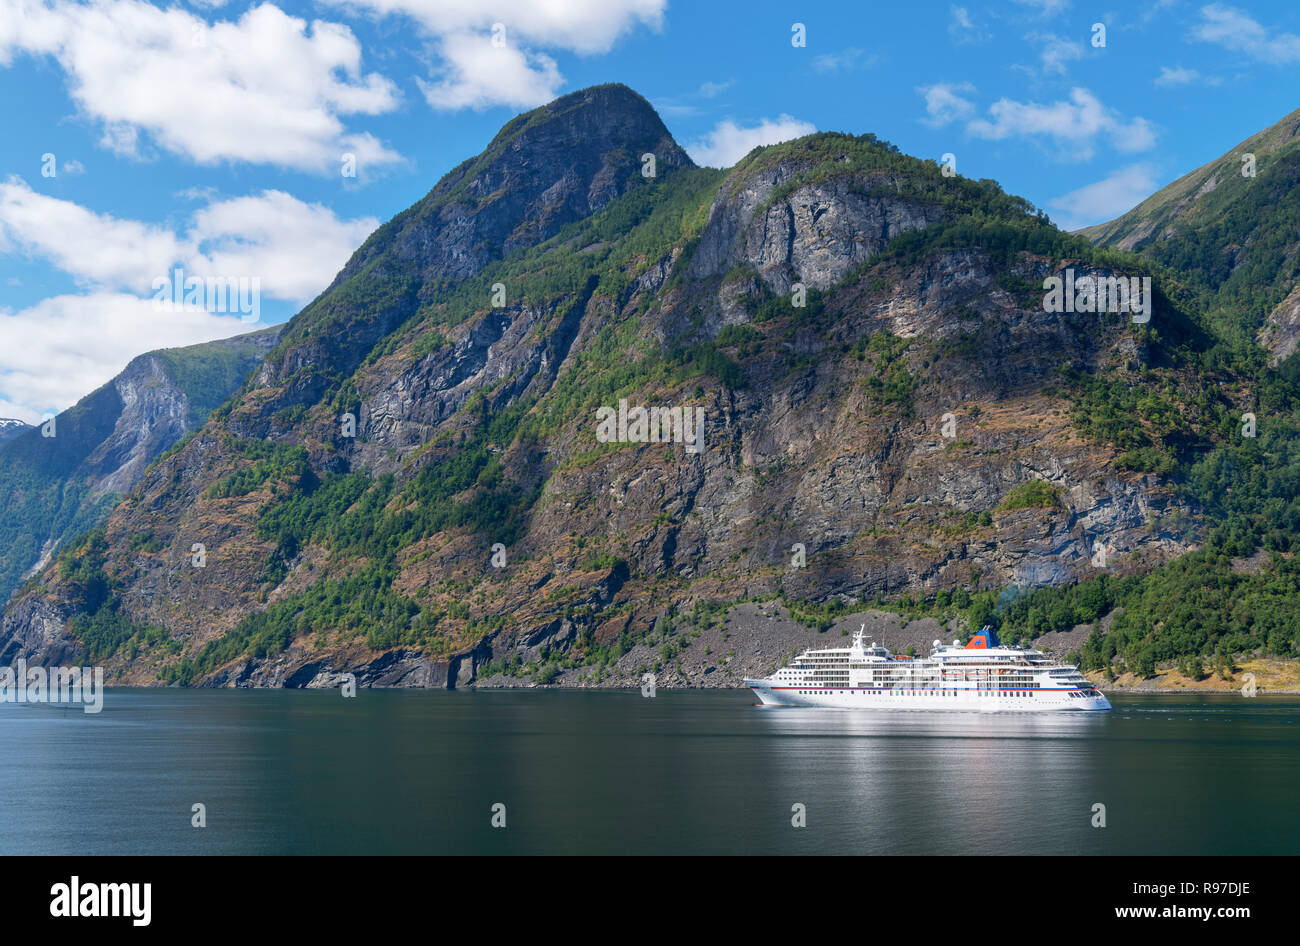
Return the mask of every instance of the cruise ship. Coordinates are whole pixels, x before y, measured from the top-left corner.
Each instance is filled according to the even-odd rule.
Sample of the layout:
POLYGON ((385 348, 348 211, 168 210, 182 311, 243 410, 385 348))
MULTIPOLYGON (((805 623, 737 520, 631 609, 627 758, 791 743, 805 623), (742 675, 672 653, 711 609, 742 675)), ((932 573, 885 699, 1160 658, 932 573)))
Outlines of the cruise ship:
POLYGON ((1106 697, 1073 666, 1060 664, 1038 650, 1001 645, 992 627, 985 627, 964 646, 955 641, 947 646, 936 640, 928 659, 893 655, 884 647, 869 641, 863 625, 848 647, 804 651, 791 664, 762 679, 745 679, 744 683, 755 692, 763 704, 863 709, 977 711, 986 712, 1103 711, 1112 709, 1106 697))

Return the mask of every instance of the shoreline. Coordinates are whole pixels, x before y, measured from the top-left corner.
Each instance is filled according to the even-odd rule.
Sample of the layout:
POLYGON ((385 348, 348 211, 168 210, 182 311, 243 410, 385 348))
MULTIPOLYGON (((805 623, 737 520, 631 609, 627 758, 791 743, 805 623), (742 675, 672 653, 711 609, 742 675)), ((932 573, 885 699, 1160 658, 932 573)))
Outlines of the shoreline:
MULTIPOLYGON (((514 685, 484 684, 474 683, 459 687, 397 686, 371 685, 357 688, 364 690, 444 692, 503 692, 525 690, 540 690, 562 692, 589 692, 634 693, 641 689, 640 684, 542 684, 523 682, 514 685)), ((1102 692, 1161 696, 1190 695, 1240 696, 1249 699, 1265 696, 1300 696, 1300 688, 1274 688, 1258 687, 1256 697, 1245 697, 1240 687, 1194 687, 1101 685, 1102 692)), ((276 692, 281 691, 314 691, 339 689, 334 686, 289 687, 257 686, 182 687, 173 685, 125 684, 105 684, 103 691, 125 690, 144 692, 171 691, 197 692, 244 691, 276 692)), ((734 692, 749 691, 745 686, 708 686, 672 684, 657 685, 656 691, 687 692, 734 692)), ((37 705, 61 705, 56 701, 0 701, 0 706, 7 702, 37 705)))

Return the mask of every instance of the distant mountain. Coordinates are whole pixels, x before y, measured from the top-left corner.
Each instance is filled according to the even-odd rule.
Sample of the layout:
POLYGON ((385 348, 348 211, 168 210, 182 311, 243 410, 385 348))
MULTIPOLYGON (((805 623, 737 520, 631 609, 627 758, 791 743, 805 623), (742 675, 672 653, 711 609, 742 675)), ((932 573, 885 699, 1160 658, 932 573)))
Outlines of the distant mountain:
POLYGON ((25 422, 17 419, 5 418, 0 418, 0 444, 19 435, 31 427, 25 422))
POLYGON ((1292 353, 1300 340, 1300 113, 1298 109, 1213 161, 1178 179, 1115 220, 1079 231, 1095 244, 1132 250, 1202 283, 1209 292, 1209 316, 1226 327, 1257 336, 1278 361, 1292 353))
POLYGON ((60 543, 100 523, 124 493, 136 483, 148 464, 203 422, 214 407, 234 392, 277 340, 279 326, 235 338, 176 349, 159 350, 134 358, 117 377, 54 418, 51 434, 18 421, 0 422, 5 437, 0 445, 0 492, 6 513, 0 521, 0 599, 7 598, 23 577, 47 562, 60 543))
POLYGON ((115 682, 220 686, 326 686, 353 672, 363 685, 456 686, 487 680, 591 684, 659 672, 661 685, 717 685, 786 655, 774 644, 679 656, 742 602, 780 598, 794 618, 828 629, 836 616, 871 604, 949 625, 995 621, 1009 640, 1109 620, 1083 647, 1090 670, 1138 669, 1190 653, 1294 652, 1299 624, 1288 555, 1296 524, 1300 393, 1209 316, 1209 277, 1058 231, 1026 201, 906 155, 872 135, 820 134, 753 151, 728 172, 694 167, 644 98, 616 84, 583 90, 511 120, 489 144, 368 238, 325 292, 292 319, 262 364, 198 431, 149 466, 102 526, 68 543, 7 605, 0 634, 0 660, 101 662, 115 682), (1046 279, 1152 277, 1151 320, 1047 304, 1046 279), (1259 412, 1260 435, 1247 441, 1236 432, 1243 410, 1259 412), (1238 572, 1234 561, 1262 548, 1278 555, 1238 572))

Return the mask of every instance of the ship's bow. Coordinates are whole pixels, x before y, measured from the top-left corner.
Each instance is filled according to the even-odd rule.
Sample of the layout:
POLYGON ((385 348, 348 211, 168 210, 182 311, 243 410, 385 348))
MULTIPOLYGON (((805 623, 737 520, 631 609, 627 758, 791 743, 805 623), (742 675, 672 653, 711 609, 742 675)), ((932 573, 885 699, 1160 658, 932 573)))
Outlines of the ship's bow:
POLYGON ((743 681, 745 686, 749 687, 758 697, 761 703, 765 705, 778 705, 782 702, 778 696, 774 693, 770 681, 763 679, 749 679, 747 678, 743 681))

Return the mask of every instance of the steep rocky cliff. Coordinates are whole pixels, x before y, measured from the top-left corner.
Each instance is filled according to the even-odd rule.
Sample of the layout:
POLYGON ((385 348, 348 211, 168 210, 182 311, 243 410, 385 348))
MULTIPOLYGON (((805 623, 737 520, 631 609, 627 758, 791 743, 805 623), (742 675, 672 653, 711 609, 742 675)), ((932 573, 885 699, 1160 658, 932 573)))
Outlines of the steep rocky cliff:
POLYGON ((244 399, 231 413, 226 425, 245 436, 283 436, 284 428, 274 413, 315 404, 332 382, 353 372, 381 340, 419 312, 436 303, 448 288, 480 274, 487 265, 553 236, 562 227, 600 211, 643 180, 643 155, 654 155, 654 174, 665 177, 692 164, 645 100, 621 86, 599 86, 569 95, 507 123, 481 154, 450 171, 425 198, 378 229, 353 256, 326 292, 288 325, 283 342, 264 363, 255 400, 244 399))
POLYGON ((0 529, 0 597, 7 597, 21 579, 45 566, 61 542, 99 523, 117 501, 138 481, 146 466, 205 420, 212 408, 230 395, 275 343, 278 328, 211 343, 149 353, 133 359, 119 375, 40 428, 22 425, 0 447, 0 490, 6 514, 0 529))
MULTIPOLYGON (((1209 343, 1176 285, 1161 285, 1150 327, 1118 314, 1046 311, 1042 286, 1049 275, 1143 275, 1139 260, 1068 237, 991 182, 952 178, 870 136, 820 135, 753 152, 728 173, 694 167, 644 100, 620 85, 580 91, 511 121, 486 148, 367 240, 326 292, 293 320, 256 375, 190 439, 144 472, 105 524, 28 584, 5 611, 0 657, 103 662, 117 682, 287 686, 334 685, 349 671, 372 685, 463 686, 485 676, 599 665, 668 637, 684 615, 777 596, 805 605, 885 603, 899 596, 1002 595, 1098 575, 1139 573, 1196 545, 1199 509, 1165 477, 1167 455, 1200 446, 1209 429, 1194 411, 1173 425, 1161 399, 1200 389, 1188 356, 1209 343), (598 410, 623 404, 702 411, 702 436, 611 443, 598 433, 598 410), (1116 422, 1107 400, 1147 391, 1157 409, 1116 422)), ((106 446, 102 463, 121 470, 125 452, 106 446)))

